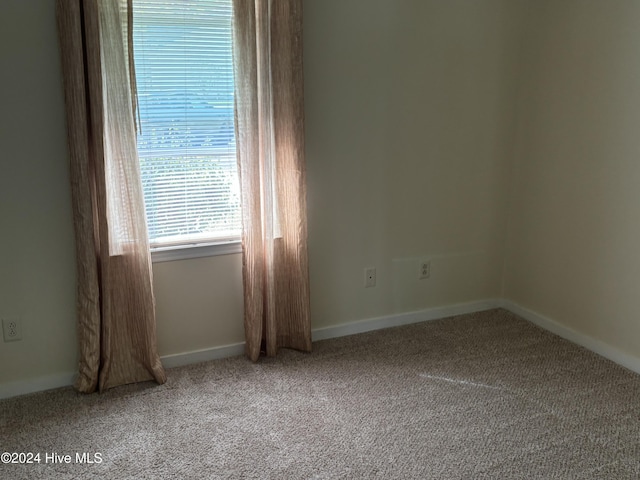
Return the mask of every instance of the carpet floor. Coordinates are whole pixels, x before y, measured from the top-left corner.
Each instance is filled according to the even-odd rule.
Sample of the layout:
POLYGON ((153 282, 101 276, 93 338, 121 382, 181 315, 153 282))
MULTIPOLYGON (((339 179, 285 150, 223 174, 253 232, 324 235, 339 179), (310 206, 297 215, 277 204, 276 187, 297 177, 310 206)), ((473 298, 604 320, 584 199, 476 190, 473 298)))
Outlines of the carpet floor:
POLYGON ((285 350, 278 357, 253 364, 241 356, 169 370, 166 385, 142 384, 120 387, 98 395, 82 395, 66 388, 0 401, 0 452, 40 453, 40 464, 0 464, 0 478, 7 479, 165 479, 370 479, 635 479, 640 478, 640 377, 622 367, 536 327, 506 311, 500 309, 317 342, 311 355, 285 350))

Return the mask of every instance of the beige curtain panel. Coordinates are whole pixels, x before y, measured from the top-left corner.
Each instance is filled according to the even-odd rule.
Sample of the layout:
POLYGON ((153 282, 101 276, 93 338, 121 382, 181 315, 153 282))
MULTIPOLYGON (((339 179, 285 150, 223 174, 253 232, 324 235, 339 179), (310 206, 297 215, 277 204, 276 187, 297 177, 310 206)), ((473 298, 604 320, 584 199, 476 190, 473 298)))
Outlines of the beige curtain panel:
POLYGON ((246 350, 248 357, 255 361, 261 352, 272 357, 281 346, 310 352, 311 340, 307 246, 306 193, 304 150, 302 39, 302 0, 234 0, 234 59, 236 82, 236 115, 237 145, 243 212, 243 268, 246 350))
POLYGON ((57 0, 57 16, 64 82, 77 262, 77 305, 79 352, 79 373, 75 387, 82 392, 101 391, 119 385, 148 380, 165 383, 166 377, 157 352, 154 301, 152 289, 151 266, 137 152, 134 119, 134 83, 130 74, 130 0, 57 0))

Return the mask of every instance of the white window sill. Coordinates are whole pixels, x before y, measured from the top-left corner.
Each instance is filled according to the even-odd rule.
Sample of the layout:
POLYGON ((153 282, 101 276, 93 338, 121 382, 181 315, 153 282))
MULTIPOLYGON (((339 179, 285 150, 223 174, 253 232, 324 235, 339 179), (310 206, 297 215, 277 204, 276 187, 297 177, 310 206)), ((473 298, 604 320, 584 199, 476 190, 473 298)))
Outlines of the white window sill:
POLYGON ((151 252, 152 263, 156 263, 212 256, 242 253, 242 247, 240 239, 218 243, 204 243, 185 245, 161 247, 152 247, 151 252))

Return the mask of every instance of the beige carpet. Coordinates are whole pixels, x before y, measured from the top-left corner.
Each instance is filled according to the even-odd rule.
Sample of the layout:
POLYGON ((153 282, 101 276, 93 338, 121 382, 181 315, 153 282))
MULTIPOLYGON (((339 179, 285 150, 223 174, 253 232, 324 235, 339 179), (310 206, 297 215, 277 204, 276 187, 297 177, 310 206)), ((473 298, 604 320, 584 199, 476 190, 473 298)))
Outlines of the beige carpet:
POLYGON ((314 343, 312 355, 283 350, 279 357, 252 364, 241 357, 170 370, 168 384, 159 387, 148 384, 122 387, 100 395, 86 396, 64 389, 0 401, 0 452, 41 452, 41 463, 26 465, 0 464, 0 479, 178 478, 209 479, 220 478, 323 479, 327 478, 468 479, 545 479, 640 478, 640 377, 594 354, 543 331, 505 311, 496 310, 314 343), (103 463, 76 464, 76 453, 100 454, 103 463), (71 464, 45 463, 45 453, 71 456, 71 464))

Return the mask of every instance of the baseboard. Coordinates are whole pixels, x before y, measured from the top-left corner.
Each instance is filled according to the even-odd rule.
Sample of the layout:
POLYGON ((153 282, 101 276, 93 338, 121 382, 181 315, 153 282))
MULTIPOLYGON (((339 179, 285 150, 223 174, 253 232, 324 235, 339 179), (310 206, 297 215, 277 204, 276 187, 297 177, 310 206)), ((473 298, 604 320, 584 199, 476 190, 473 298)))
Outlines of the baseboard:
POLYGON ((0 384, 0 399, 8 398, 26 394, 68 386, 72 385, 75 380, 76 373, 72 372, 64 373, 35 378, 28 380, 11 382, 0 384))
MULTIPOLYGON (((428 321, 501 307, 540 327, 581 346, 633 371, 640 374, 640 358, 627 354, 612 346, 569 328, 551 319, 508 300, 485 300, 432 308, 412 312, 388 315, 339 325, 315 329, 311 332, 313 341, 329 339, 392 327, 428 321)), ((12 397, 72 385, 75 378, 75 373, 63 373, 29 380, 0 384, 0 399, 12 397)), ((209 361, 243 354, 245 343, 240 343, 196 351, 160 357, 165 368, 171 368, 209 361)))
POLYGON ((479 301, 432 308, 412 312, 389 315, 327 327, 312 330, 312 340, 316 341, 361 333, 386 328, 434 320, 452 316, 472 313, 497 308, 500 304, 500 300, 485 300, 479 301))
POLYGON ((583 347, 629 369, 634 372, 640 374, 640 358, 633 356, 622 351, 615 347, 565 326, 545 316, 521 306, 514 302, 507 300, 503 300, 499 302, 499 306, 542 328, 583 347))
MULTIPOLYGON (((433 308, 413 312, 389 315, 345 324, 312 330, 312 340, 316 341, 361 333, 374 330, 426 321, 496 308, 500 303, 497 299, 473 302, 433 308)), ((76 375, 72 373, 61 374, 4 384, 0 384, 0 399, 12 397, 72 385, 76 375)), ((244 354, 245 343, 241 343, 195 351, 163 356, 161 360, 165 368, 172 368, 244 354)))
MULTIPOLYGON (((312 330, 312 340, 316 341, 361 333, 374 330, 449 317, 455 315, 460 315, 495 308, 499 305, 499 300, 487 300, 434 308, 406 313, 396 314, 369 319, 328 327, 312 330)), ((169 355, 161 357, 164 368, 171 368, 209 361, 239 355, 244 354, 245 342, 235 344, 179 354, 169 355)))
POLYGON ((162 363, 165 368, 172 368, 224 358, 240 355, 244 353, 245 349, 245 342, 229 345, 178 354, 163 356, 161 358, 162 363))

